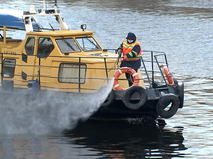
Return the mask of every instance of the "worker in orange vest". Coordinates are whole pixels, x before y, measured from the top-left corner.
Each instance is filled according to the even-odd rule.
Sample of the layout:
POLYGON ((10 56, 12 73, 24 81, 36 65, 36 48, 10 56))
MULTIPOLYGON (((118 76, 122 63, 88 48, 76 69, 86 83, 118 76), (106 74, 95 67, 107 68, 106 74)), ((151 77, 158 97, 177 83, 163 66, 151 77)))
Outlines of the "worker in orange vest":
MULTIPOLYGON (((140 60, 142 50, 141 47, 140 43, 137 41, 136 36, 134 33, 129 32, 126 38, 119 47, 118 50, 118 54, 122 55, 121 54, 123 53, 122 59, 123 57, 123 59, 121 63, 120 67, 129 67, 133 69, 137 72, 141 65, 141 58, 140 60)), ((130 86, 133 84, 133 76, 128 73, 125 74, 130 86)))

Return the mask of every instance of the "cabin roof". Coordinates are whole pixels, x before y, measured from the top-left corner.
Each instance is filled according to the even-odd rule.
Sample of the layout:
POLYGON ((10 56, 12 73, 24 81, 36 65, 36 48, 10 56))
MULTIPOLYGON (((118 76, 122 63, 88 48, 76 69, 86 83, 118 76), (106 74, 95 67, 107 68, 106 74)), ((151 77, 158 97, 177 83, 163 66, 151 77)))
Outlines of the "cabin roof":
POLYGON ((27 35, 37 36, 35 35, 42 36, 48 36, 52 37, 50 36, 54 37, 63 36, 63 37, 70 36, 76 36, 81 35, 79 36, 84 35, 90 35, 96 32, 94 31, 89 31, 73 30, 57 30, 59 31, 54 31, 38 32, 28 32, 27 35))

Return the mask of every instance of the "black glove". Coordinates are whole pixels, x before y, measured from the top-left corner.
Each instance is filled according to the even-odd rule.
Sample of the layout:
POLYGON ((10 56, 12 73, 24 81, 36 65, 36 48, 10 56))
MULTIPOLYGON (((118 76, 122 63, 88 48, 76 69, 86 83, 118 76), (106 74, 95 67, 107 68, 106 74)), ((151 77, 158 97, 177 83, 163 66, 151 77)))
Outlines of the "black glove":
POLYGON ((118 49, 117 53, 120 55, 122 54, 122 49, 118 49))

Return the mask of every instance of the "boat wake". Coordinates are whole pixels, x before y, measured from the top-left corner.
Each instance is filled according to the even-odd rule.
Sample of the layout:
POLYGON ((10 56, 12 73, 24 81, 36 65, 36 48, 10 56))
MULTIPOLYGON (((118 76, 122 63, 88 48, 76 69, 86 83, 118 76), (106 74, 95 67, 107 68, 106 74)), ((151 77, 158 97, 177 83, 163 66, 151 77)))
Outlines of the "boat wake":
POLYGON ((68 94, 62 94, 55 92, 51 91, 47 91, 41 95, 39 94, 36 99, 32 101, 29 95, 28 99, 24 98, 22 92, 14 94, 13 92, 9 97, 6 94, 0 97, 1 102, 0 109, 1 109, 0 114, 0 134, 23 134, 27 133, 39 135, 46 134, 50 132, 60 132, 65 129, 72 129, 76 126, 79 121, 86 120, 97 110, 107 97, 111 90, 113 84, 113 80, 111 80, 108 85, 101 90, 96 93, 87 94, 82 96, 82 94, 76 94, 72 95, 68 94))

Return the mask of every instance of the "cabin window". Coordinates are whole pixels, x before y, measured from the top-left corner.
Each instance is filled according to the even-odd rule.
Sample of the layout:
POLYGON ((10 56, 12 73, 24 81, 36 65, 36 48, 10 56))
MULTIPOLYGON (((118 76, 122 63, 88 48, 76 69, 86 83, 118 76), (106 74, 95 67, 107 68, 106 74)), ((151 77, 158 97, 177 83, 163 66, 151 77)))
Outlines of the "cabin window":
POLYGON ((14 73, 15 69, 16 60, 14 59, 5 58, 3 61, 2 70, 3 68, 3 77, 6 78, 13 78, 14 77, 14 73))
POLYGON ((78 46, 74 39, 72 38, 62 38, 60 39, 56 39, 56 43, 57 43, 59 48, 62 53, 66 54, 66 53, 81 52, 81 51, 78 46))
POLYGON ((51 39, 47 37, 40 37, 39 40, 38 46, 37 57, 43 58, 47 58, 54 48, 54 46, 51 39))
POLYGON ((58 81, 62 83, 75 83, 79 84, 79 76, 80 78, 80 84, 81 84, 85 83, 86 75, 86 64, 81 64, 80 67, 80 77, 79 74, 79 64, 67 63, 61 63, 59 67, 59 72, 58 81))
POLYGON ((83 51, 101 51, 101 48, 98 44, 93 37, 83 37, 79 38, 76 38, 76 39, 83 51))
POLYGON ((33 55, 34 51, 35 38, 33 37, 28 37, 27 42, 26 40, 25 48, 27 55, 33 55))

